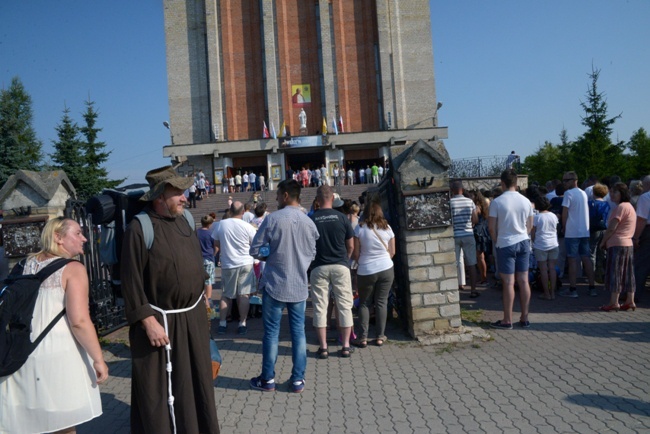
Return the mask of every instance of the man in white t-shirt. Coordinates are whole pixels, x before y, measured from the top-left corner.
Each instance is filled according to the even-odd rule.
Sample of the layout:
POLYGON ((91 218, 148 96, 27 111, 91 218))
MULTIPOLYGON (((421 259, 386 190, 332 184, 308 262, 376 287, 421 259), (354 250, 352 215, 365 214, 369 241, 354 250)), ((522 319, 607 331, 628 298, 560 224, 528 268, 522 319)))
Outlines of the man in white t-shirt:
POLYGON ((246 170, 242 178, 243 184, 243 191, 247 192, 248 190, 249 192, 249 176, 247 171, 246 170))
POLYGON ((349 185, 354 185, 355 172, 351 169, 353 168, 349 168, 347 172, 348 184, 349 185))
POLYGON ((488 223, 490 235, 496 247, 497 263, 500 276, 503 283, 503 319, 491 324, 491 327, 498 329, 512 329, 512 313, 515 293, 514 286, 516 280, 519 286, 519 292, 521 311, 519 325, 525 328, 529 327, 528 315, 531 292, 528 279, 530 248, 529 234, 532 229, 533 221, 533 210, 530 201, 524 196, 517 192, 517 173, 512 169, 506 169, 501 175, 501 187, 504 192, 490 203, 488 223))
POLYGON ((220 251, 220 259, 222 271, 222 284, 223 292, 220 303, 220 323, 218 329, 218 334, 225 334, 227 330, 227 318, 233 299, 237 299, 240 318, 238 333, 242 335, 247 333, 246 321, 249 309, 249 297, 256 289, 256 280, 253 268, 254 258, 249 254, 250 246, 256 233, 252 225, 243 221, 244 205, 239 201, 234 201, 230 208, 232 216, 220 222, 216 231, 211 235, 216 241, 217 247, 220 251))
POLYGON ((254 172, 250 172, 249 177, 250 189, 254 192, 257 190, 256 183, 257 178, 254 172))
POLYGON ((598 293, 595 288, 594 271, 589 248, 590 240, 588 200, 586 193, 578 187, 578 178, 576 172, 571 171, 564 174, 563 181, 566 190, 563 197, 562 207, 562 226, 564 230, 566 255, 569 263, 569 275, 570 287, 560 291, 559 295, 567 297, 578 298, 576 283, 578 268, 578 259, 580 259, 589 284, 589 295, 597 297, 598 293))
POLYGON ((638 198, 636 211, 637 219, 635 233, 633 237, 633 242, 635 247, 634 256, 634 260, 636 287, 635 301, 638 302, 644 291, 646 280, 650 272, 650 175, 646 175, 642 180, 644 193, 638 198))

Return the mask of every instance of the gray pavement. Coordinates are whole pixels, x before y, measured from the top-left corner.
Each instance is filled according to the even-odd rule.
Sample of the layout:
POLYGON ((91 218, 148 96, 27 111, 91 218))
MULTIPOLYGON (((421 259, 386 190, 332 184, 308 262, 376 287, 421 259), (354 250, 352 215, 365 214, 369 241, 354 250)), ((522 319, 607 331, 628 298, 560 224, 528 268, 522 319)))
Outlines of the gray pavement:
MULTIPOLYGON (((290 394, 287 383, 291 369, 290 342, 286 317, 282 330, 276 380, 279 389, 272 393, 249 390, 249 378, 259 375, 261 367, 261 319, 249 319, 249 333, 244 337, 236 336, 236 324, 229 324, 229 333, 217 338, 224 361, 215 389, 218 415, 223 433, 362 433, 631 433, 650 432, 650 309, 640 307, 634 312, 599 312, 596 307, 607 302, 607 294, 588 298, 585 286, 581 286, 579 299, 559 298, 553 301, 538 300, 533 294, 529 329, 490 330, 491 338, 469 344, 422 346, 409 339, 401 329, 397 320, 391 320, 387 331, 390 341, 383 346, 359 349, 348 359, 337 358, 336 332, 330 332, 332 340, 330 359, 314 359, 317 343, 309 312, 306 326, 309 353, 305 391, 301 394, 290 394)), ((125 433, 129 431, 130 365, 126 328, 110 336, 105 352, 112 376, 102 388, 104 415, 79 427, 79 433, 125 433)), ((500 290, 481 287, 481 297, 469 300, 467 290, 460 295, 463 309, 481 309, 482 326, 501 317, 500 290)), ((650 293, 645 292, 645 302, 650 301, 650 293)))

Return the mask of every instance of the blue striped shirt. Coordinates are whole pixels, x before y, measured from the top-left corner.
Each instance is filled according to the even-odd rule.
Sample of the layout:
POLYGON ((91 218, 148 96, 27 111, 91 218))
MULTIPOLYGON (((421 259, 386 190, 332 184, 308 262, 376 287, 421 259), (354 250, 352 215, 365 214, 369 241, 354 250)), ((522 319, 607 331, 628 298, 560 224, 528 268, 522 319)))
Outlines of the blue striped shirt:
POLYGON ((312 220, 297 207, 288 206, 280 210, 272 213, 265 218, 251 244, 250 255, 256 257, 261 246, 269 243, 270 253, 266 260, 266 264, 259 286, 274 299, 283 302, 300 302, 308 299, 308 287, 307 270, 316 254, 316 241, 319 237, 317 229, 312 220))
POLYGON ((455 238, 473 236, 473 228, 471 219, 472 213, 475 208, 475 206, 472 200, 462 195, 456 195, 451 198, 450 203, 452 218, 453 229, 455 238))

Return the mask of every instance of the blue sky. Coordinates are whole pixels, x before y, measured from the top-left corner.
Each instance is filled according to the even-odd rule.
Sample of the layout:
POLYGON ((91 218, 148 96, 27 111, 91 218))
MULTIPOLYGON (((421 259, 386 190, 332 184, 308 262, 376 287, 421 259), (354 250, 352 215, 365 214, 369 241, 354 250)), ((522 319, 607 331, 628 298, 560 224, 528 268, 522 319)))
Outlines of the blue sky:
MULTIPOLYGON (((623 113, 614 126, 614 139, 626 141, 640 126, 650 131, 650 58, 646 53, 650 39, 650 0, 547 0, 540 2, 513 0, 431 1, 431 18, 437 96, 444 103, 439 113, 439 124, 449 126, 449 139, 444 142, 452 158, 505 154, 514 149, 523 157, 532 153, 547 140, 557 143, 560 131, 565 127, 571 139, 585 131, 579 120, 583 112, 580 105, 590 84, 588 74, 593 66, 601 70, 599 89, 606 94, 610 116, 623 113)), ((128 178, 128 182, 142 182, 148 169, 169 163, 162 156, 162 146, 169 144, 169 133, 161 123, 168 118, 167 87, 163 11, 163 0, 115 0, 101 2, 76 0, 0 0, 0 87, 6 87, 14 76, 19 76, 33 100, 34 126, 46 152, 51 152, 51 143, 56 137, 55 129, 66 105, 74 119, 81 122, 85 101, 90 97, 101 114, 97 122, 103 129, 100 137, 113 152, 107 164, 111 178, 128 178)))

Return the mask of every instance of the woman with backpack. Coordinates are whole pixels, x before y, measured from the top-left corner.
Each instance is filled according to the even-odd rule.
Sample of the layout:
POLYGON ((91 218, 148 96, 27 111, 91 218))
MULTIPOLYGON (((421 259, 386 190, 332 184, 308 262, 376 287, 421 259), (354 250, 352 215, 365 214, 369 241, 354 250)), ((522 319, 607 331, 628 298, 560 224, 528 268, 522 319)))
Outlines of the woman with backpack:
MULTIPOLYGON (((72 261, 50 275, 40 286, 32 321, 31 340, 35 339, 65 307, 65 320, 59 320, 17 371, 8 376, 0 378, 0 432, 20 433, 45 432, 75 432, 75 426, 101 415, 102 411, 100 393, 97 384, 103 383, 108 377, 108 368, 104 360, 95 329, 89 314, 89 284, 85 267, 79 261, 72 261)), ((60 258, 73 258, 83 253, 86 240, 78 223, 68 218, 58 217, 47 222, 41 236, 42 250, 28 258, 24 264, 23 275, 34 274, 60 258)))

